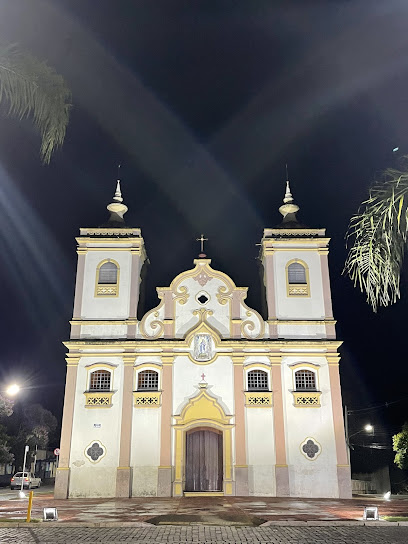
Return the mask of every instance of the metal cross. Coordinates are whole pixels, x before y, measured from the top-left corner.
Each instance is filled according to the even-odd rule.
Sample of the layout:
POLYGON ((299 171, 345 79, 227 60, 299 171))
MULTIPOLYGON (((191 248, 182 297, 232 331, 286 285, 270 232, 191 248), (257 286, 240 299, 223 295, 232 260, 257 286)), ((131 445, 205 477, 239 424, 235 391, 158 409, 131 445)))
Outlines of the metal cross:
POLYGON ((204 381, 205 376, 204 372, 201 376, 202 380, 204 381))
POLYGON ((204 236, 205 235, 201 234, 201 237, 196 239, 196 241, 200 241, 201 243, 201 253, 204 253, 204 241, 208 241, 208 238, 204 238, 204 236))

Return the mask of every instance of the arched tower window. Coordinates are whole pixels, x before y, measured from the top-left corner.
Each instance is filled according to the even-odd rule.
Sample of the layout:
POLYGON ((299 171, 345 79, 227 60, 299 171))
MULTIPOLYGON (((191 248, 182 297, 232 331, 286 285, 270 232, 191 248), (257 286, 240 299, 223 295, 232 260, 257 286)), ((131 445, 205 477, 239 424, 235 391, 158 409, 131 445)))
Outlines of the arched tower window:
POLYGON ((287 263, 286 268, 287 292, 288 296, 310 296, 309 279, 308 268, 306 264, 296 259, 287 263))
POLYGON ((295 372, 295 385, 296 391, 316 391, 316 373, 310 370, 302 369, 295 372))
POLYGON ((139 392, 139 390, 150 391, 157 391, 159 382, 158 377, 158 372, 147 369, 138 373, 137 388, 139 392))
POLYGON ((111 372, 106 370, 96 370, 90 374, 90 378, 89 391, 109 391, 111 387, 111 372))
POLYGON ((99 271, 98 284, 116 284, 117 282, 118 269, 115 263, 111 262, 106 262, 100 267, 99 271))
POLYGON ((262 370, 256 369, 257 370, 252 370, 248 372, 247 377, 247 383, 248 391, 269 391, 268 382, 268 373, 262 370))
POLYGON ((111 260, 107 260, 100 263, 97 268, 96 285, 96 296, 118 296, 119 278, 119 267, 117 263, 111 260))
POLYGON ((306 271, 304 266, 298 262, 294 262, 288 266, 288 280, 289 284, 307 284, 306 275, 306 271))

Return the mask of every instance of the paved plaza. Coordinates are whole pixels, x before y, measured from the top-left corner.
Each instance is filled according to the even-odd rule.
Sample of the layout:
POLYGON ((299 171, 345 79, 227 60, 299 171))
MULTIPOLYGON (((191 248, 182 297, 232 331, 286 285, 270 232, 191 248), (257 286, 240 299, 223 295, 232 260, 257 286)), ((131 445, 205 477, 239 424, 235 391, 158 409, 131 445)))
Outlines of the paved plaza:
POLYGON ((247 527, 216 527, 212 526, 186 527, 137 527, 91 528, 81 527, 43 526, 24 528, 0 528, 0 542, 18 544, 28 543, 55 544, 70 544, 90 542, 95 543, 108 543, 112 544, 125 542, 140 543, 167 543, 176 544, 181 543, 214 544, 222 542, 227 544, 231 543, 259 544, 263 543, 282 544, 359 544, 367 543, 374 544, 400 544, 408 542, 408 527, 379 527, 375 526, 323 527, 292 526, 288 527, 275 526, 251 528, 247 527))

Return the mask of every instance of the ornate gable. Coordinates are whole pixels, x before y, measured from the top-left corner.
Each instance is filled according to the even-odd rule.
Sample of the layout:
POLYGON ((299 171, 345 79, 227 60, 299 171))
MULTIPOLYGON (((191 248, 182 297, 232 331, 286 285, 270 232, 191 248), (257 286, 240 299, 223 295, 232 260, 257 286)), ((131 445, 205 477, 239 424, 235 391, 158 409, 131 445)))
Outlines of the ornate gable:
MULTIPOLYGON (((236 287, 234 282, 225 274, 210 267, 211 259, 195 259, 195 268, 177 275, 169 287, 156 288, 160 302, 158 306, 145 314, 140 324, 138 333, 141 337, 149 339, 164 338, 184 338, 201 324, 205 323, 222 338, 245 338, 250 339, 263 338, 265 334, 265 324, 259 313, 247 306, 244 302, 247 295, 247 288, 236 287)), ((201 350, 207 342, 207 352, 209 341, 202 332, 201 350)))

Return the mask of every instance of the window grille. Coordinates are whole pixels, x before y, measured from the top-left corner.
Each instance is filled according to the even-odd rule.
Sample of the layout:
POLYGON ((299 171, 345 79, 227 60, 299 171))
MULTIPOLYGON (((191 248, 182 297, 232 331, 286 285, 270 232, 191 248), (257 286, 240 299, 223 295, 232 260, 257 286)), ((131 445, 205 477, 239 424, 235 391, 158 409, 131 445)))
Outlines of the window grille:
POLYGON ((300 370, 295 372, 295 384, 296 390, 301 391, 316 390, 316 377, 314 372, 309 370, 300 370))
POLYGON ((289 284, 305 284, 307 283, 306 278, 306 272, 305 268, 302 264, 298 263, 293 263, 288 266, 288 280, 289 284))
POLYGON ((117 267, 114 263, 110 262, 106 262, 100 267, 99 271, 98 284, 117 284, 117 267))
POLYGON ((143 370, 138 375, 138 390, 148 390, 153 391, 158 390, 158 372, 151 370, 143 370))
POLYGON ((269 391, 268 384, 268 377, 267 372, 260 370, 253 370, 248 373, 248 391, 269 391))
POLYGON ((90 390, 105 391, 110 390, 111 380, 111 373, 106 370, 98 370, 91 373, 90 386, 90 390))

